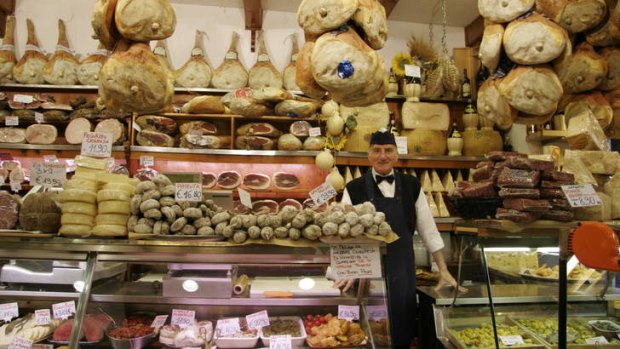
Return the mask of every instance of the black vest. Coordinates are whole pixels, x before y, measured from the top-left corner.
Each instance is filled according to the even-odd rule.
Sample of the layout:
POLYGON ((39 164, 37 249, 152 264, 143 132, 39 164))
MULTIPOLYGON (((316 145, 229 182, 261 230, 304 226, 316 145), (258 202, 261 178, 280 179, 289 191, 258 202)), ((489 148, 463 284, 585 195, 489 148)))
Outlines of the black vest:
MULTIPOLYGON (((400 176, 402 183, 402 201, 405 214, 409 213, 411 216, 411 220, 407 222, 412 235, 416 226, 416 218, 415 203, 420 195, 421 185, 416 177, 402 173, 398 171, 394 171, 394 176, 400 176)), ((347 191, 353 205, 359 204, 369 200, 365 186, 364 175, 349 182, 346 186, 347 191)), ((384 197, 383 196, 375 181, 374 183, 375 196, 378 197, 384 197)), ((368 171, 372 171, 370 168, 368 171)))

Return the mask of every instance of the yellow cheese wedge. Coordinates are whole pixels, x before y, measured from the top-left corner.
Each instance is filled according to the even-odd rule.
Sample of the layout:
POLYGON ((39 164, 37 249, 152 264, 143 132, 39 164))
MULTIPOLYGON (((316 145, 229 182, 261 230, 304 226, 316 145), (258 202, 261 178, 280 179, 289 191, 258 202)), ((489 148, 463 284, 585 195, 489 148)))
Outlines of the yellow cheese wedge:
POLYGON ((444 191, 444 187, 442 183, 436 170, 432 170, 431 175, 431 183, 432 191, 435 192, 439 192, 444 191))
POLYGON ((98 210, 99 214, 112 213, 130 215, 130 205, 129 201, 103 201, 105 202, 100 202, 98 206, 98 210))
POLYGON ((127 236, 127 229, 125 225, 101 225, 97 224, 92 230, 93 235, 98 236, 127 236))
POLYGON ((68 213, 74 213, 87 215, 95 217, 97 213, 97 208, 95 204, 91 204, 80 202, 66 202, 62 204, 61 209, 63 214, 68 213))
POLYGON ((103 185, 102 189, 106 189, 121 190, 125 192, 130 196, 134 194, 135 188, 135 186, 129 183, 108 183, 104 185, 103 185))
POLYGON ((80 155, 75 156, 75 163, 78 167, 87 168, 93 169, 104 170, 108 167, 108 159, 96 158, 80 155))
POLYGON ((439 212, 436 204, 431 193, 426 193, 426 197, 433 216, 434 217, 439 217, 439 212))
POLYGON ((451 190, 455 188, 454 181, 451 173, 449 169, 444 176, 442 182, 445 191, 450 192, 451 190))
POLYGON ((422 189, 424 192, 428 192, 432 191, 432 183, 430 179, 430 177, 427 170, 423 170, 420 180, 422 189))
POLYGON ((129 201, 130 199, 130 195, 124 191, 120 190, 110 189, 103 189, 98 191, 96 198, 97 198, 97 202, 100 203, 106 201, 129 201))
POLYGON ((95 219, 96 224, 99 225, 117 225, 126 226, 127 221, 129 217, 128 215, 120 214, 98 214, 95 219))
POLYGON ((59 233, 60 235, 69 236, 77 236, 84 237, 89 236, 92 228, 90 225, 70 224, 66 225, 62 225, 60 229, 59 228, 59 233))
POLYGON ((79 176, 83 176, 82 175, 90 177, 96 177, 98 174, 105 173, 104 170, 95 169, 83 167, 77 167, 75 171, 75 174, 79 176))
POLYGON ((94 216, 84 214, 74 213, 63 213, 61 217, 61 225, 75 224, 88 225, 93 226, 94 224, 94 216))
POLYGON ((353 178, 353 176, 351 170, 349 166, 348 166, 346 167, 345 168, 345 174, 344 178, 345 180, 345 184, 350 182, 353 178))
POLYGON ((96 181, 96 176, 98 172, 88 172, 85 170, 78 167, 75 172, 74 177, 73 175, 72 179, 79 178, 81 178, 93 181, 96 181))
POLYGON ((435 202, 437 206, 439 215, 439 217, 448 217, 451 215, 450 214, 445 204, 443 197, 441 193, 436 193, 435 196, 435 202))
POLYGON ((60 203, 73 202, 81 202, 90 204, 94 204, 97 200, 97 196, 94 192, 86 190, 78 189, 69 189, 63 191, 60 195, 60 203))

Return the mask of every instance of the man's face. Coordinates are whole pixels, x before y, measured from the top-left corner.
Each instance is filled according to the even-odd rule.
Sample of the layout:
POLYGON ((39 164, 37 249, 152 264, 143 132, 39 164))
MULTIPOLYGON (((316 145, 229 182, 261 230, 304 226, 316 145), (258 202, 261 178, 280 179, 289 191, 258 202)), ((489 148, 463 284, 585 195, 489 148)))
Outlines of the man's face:
POLYGON ((374 144, 370 146, 368 156, 369 162, 376 172, 382 175, 386 175, 390 173, 396 163, 398 159, 397 147, 391 144, 385 145, 378 145, 374 144))

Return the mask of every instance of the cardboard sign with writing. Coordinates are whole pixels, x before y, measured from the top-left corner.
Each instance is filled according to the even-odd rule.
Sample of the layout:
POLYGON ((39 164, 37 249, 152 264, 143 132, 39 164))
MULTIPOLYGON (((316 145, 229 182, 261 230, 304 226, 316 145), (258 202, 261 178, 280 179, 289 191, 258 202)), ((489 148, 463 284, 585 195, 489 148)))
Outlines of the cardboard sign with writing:
POLYGON ((66 167, 63 163, 55 162, 57 163, 47 162, 33 162, 30 179, 32 185, 47 185, 53 187, 62 187, 66 181, 66 167))
POLYGON ((57 303, 52 305, 53 314, 54 318, 59 319, 67 319, 72 316, 76 312, 75 303, 74 301, 67 301, 69 302, 57 303))
POLYGON ((10 344, 9 343, 8 349, 31 349, 33 344, 33 341, 25 338, 19 337, 14 337, 10 344))
POLYGON ((330 252, 331 258, 331 266, 336 278, 382 278, 381 270, 379 244, 338 244, 331 246, 330 252))
POLYGON ((112 148, 112 136, 110 133, 94 132, 85 132, 84 137, 82 143, 81 151, 81 155, 87 156, 98 157, 102 157, 106 158, 111 156, 112 148))
POLYGON ((359 306, 355 305, 351 306, 347 305, 339 305, 338 308, 338 318, 344 320, 352 321, 357 320, 359 320, 359 306))
POLYGON ((594 189, 591 184, 583 184, 579 185, 572 185, 560 186, 571 206, 572 207, 581 207, 598 206, 602 204, 602 201, 594 189))
POLYGON ((268 314, 266 310, 264 310, 259 312, 247 315, 246 318, 247 323, 249 328, 254 329, 254 328, 265 327, 270 325, 268 314))
POLYGON ((228 319, 221 319, 217 321, 216 329, 218 336, 223 337, 234 334, 240 332, 239 318, 230 318, 228 319))
POLYGON ((525 344, 522 337, 519 335, 509 335, 507 336, 499 336, 502 343, 507 346, 520 345, 521 345, 525 344))
POLYGON ((175 183, 175 199, 179 201, 202 202, 202 183, 175 183))
POLYGON ((1 320, 5 322, 10 322, 12 318, 17 318, 19 315, 18 303, 16 302, 12 302, 14 303, 8 303, 0 304, 0 320, 1 320))
POLYGON ((35 311, 35 323, 38 325, 47 325, 50 323, 51 317, 51 313, 49 309, 38 309, 36 310, 35 311))
POLYGON ((182 328, 185 328, 191 325, 195 322, 195 311, 191 310, 172 309, 171 325, 177 325, 182 328))
POLYGON ((316 206, 320 206, 328 201, 333 198, 337 196, 337 192, 331 184, 327 182, 325 182, 308 193, 310 196, 316 205, 316 206))
POLYGON ((388 317, 388 313, 387 306, 385 305, 368 305, 366 308, 368 314, 368 318, 372 320, 378 320, 387 319, 388 317))
POLYGON ((272 349, 291 349, 292 345, 291 339, 291 335, 273 335, 269 337, 269 348, 272 349))

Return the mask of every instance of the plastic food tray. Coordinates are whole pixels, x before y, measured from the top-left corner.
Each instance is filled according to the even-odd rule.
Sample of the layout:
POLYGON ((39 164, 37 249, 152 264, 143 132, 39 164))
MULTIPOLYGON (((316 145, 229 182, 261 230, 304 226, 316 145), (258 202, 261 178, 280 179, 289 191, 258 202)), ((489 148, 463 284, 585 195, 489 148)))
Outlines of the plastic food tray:
MULTIPOLYGON (((301 318, 297 316, 283 316, 281 317, 270 317, 270 322, 277 319, 282 320, 292 320, 297 321, 300 329, 301 336, 297 337, 291 337, 291 347, 299 347, 303 346, 307 335, 301 318)), ((259 332, 259 335, 264 346, 269 348, 270 344, 270 337, 265 337, 261 328, 259 332)))
MULTIPOLYGON (((459 341, 453 331, 459 331, 468 328, 477 328, 484 324, 491 324, 489 317, 476 317, 474 318, 455 319, 447 326, 449 327, 446 332, 449 340, 457 349, 469 349, 473 347, 467 346, 459 341)), ((539 338, 533 335, 528 331, 523 330, 520 334, 524 339, 532 339, 533 344, 509 346, 503 346, 500 341, 500 348, 516 348, 539 349, 545 349, 546 347, 539 338)), ((516 324, 506 317, 497 317, 497 324, 514 325, 516 324)), ((475 347, 478 349, 494 349, 495 345, 487 347, 475 347)))

